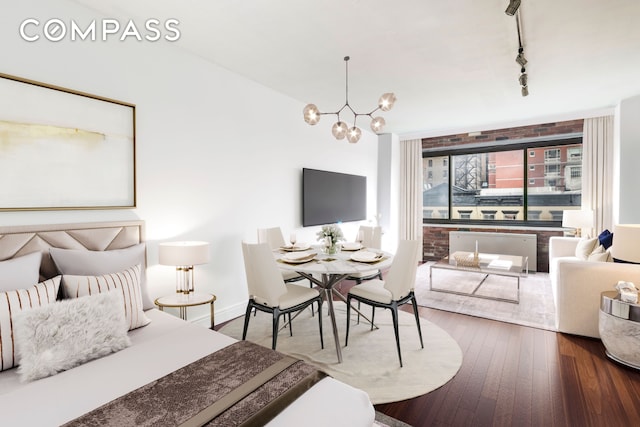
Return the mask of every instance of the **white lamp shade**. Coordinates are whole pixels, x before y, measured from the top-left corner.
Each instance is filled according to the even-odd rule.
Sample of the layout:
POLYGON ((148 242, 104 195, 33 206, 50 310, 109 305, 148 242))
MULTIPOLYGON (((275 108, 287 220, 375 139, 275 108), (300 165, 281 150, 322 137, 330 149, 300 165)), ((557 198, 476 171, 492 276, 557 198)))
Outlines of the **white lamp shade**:
POLYGON ((614 226, 613 243, 611 249, 613 258, 627 262, 640 263, 640 224, 622 224, 614 226))
POLYGON ((190 266, 207 263, 209 260, 209 243, 201 241, 182 241, 180 242, 169 242, 159 244, 159 263, 163 265, 180 266, 190 266))
POLYGON ((572 228, 592 228, 594 223, 594 210, 564 210, 563 213, 562 226, 572 228))

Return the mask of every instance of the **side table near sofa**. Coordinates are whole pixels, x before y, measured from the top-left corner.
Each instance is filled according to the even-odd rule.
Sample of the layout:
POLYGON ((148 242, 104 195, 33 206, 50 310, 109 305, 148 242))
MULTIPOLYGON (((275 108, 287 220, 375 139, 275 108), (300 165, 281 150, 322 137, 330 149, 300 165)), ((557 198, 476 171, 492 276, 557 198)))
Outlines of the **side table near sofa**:
POLYGON ((600 336, 605 347, 607 356, 616 361, 623 364, 636 369, 640 369, 640 305, 620 300, 617 291, 606 291, 601 293, 601 305, 599 315, 599 330, 600 336))

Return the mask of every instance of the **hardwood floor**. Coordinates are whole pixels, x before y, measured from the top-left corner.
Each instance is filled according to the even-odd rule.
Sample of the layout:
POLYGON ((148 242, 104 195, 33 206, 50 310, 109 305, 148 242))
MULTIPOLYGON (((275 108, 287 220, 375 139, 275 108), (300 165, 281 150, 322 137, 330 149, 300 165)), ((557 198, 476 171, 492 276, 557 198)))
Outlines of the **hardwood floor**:
POLYGON ((640 426, 640 372, 612 362, 606 356, 600 340, 568 335, 421 307, 420 315, 445 330, 459 343, 464 355, 462 366, 456 376, 441 388, 422 396, 405 401, 376 405, 376 410, 414 426, 640 426))

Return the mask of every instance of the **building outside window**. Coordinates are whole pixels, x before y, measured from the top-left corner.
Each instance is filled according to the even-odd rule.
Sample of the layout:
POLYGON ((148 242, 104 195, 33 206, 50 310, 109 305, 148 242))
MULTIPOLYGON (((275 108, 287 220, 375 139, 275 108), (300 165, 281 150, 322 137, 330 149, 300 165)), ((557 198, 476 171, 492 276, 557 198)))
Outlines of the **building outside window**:
POLYGON ((538 141, 530 148, 524 143, 512 143, 516 148, 510 150, 508 145, 478 149, 465 154, 465 147, 456 147, 444 155, 436 152, 432 155, 424 154, 423 163, 426 172, 423 196, 424 220, 447 221, 534 221, 539 224, 558 225, 563 210, 575 208, 579 210, 581 202, 581 169, 582 149, 581 138, 574 138, 566 142, 556 140, 546 143, 538 141))

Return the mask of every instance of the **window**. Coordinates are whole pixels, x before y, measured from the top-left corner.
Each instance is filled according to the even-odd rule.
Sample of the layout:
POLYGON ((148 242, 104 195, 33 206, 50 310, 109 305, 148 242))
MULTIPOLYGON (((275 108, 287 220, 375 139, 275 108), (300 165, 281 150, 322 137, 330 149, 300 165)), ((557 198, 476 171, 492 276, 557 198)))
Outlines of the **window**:
POLYGON ((508 221, 525 223, 531 221, 541 225, 557 226, 565 209, 579 208, 581 204, 581 169, 582 147, 581 137, 573 137, 567 140, 536 141, 531 144, 515 142, 510 145, 466 148, 462 146, 443 151, 425 152, 423 162, 426 171, 423 198, 423 218, 425 222, 464 221, 475 223, 508 221))
POLYGON ((425 180, 423 184, 423 219, 449 219, 449 177, 448 156, 439 156, 430 158, 423 158, 423 167, 426 173, 424 174, 425 180))
POLYGON ((560 161, 560 151, 562 150, 558 149, 554 148, 555 149, 546 149, 544 153, 545 157, 545 163, 548 162, 556 162, 560 161))

